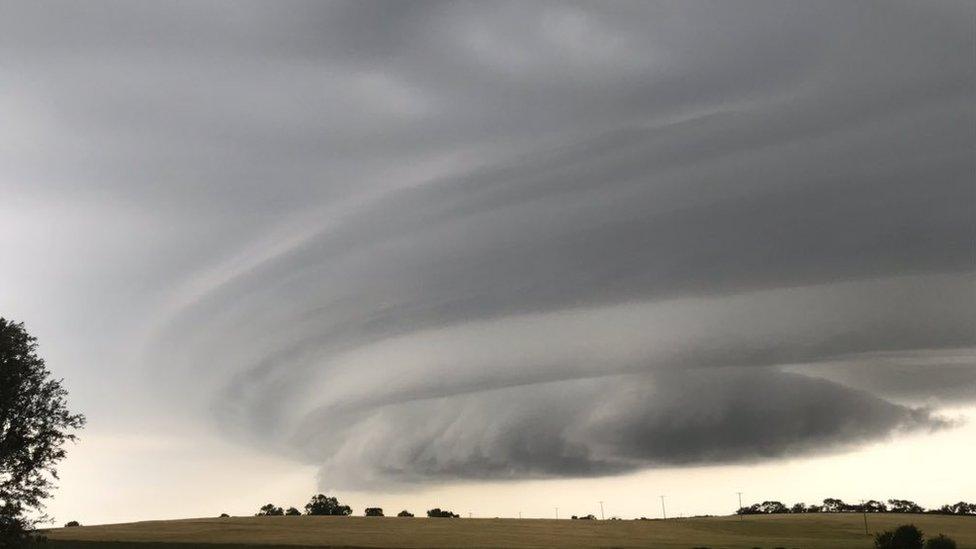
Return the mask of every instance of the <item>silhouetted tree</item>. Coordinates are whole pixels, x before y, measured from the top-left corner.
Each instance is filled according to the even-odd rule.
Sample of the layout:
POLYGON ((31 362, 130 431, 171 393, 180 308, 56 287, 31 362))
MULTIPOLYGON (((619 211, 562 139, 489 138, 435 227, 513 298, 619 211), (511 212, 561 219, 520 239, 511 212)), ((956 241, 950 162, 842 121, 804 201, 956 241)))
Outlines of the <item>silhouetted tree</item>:
POLYGON ((302 514, 301 513, 297 508, 293 507, 289 507, 285 512, 286 517, 287 516, 299 516, 302 514))
POLYGON ((581 520, 596 520, 596 518, 593 514, 589 514, 584 516, 579 516, 574 515, 570 518, 572 519, 581 520))
POLYGON ((944 505, 937 511, 942 514, 971 515, 976 515, 976 504, 961 501, 954 504, 944 505))
POLYGON ((874 500, 869 500, 858 506, 861 511, 872 513, 883 513, 888 512, 888 508, 886 504, 882 502, 874 500))
POLYGON ((52 380, 43 360, 36 354, 36 339, 28 334, 21 323, 15 323, 0 317, 0 545, 11 544, 25 537, 33 528, 36 523, 48 519, 43 513, 43 500, 49 497, 57 479, 56 464, 65 457, 64 443, 77 439, 71 431, 83 427, 85 420, 83 415, 70 413, 66 401, 67 391, 62 387, 61 380, 52 380))
POLYGON ((924 549, 957 549, 957 545, 954 540, 941 533, 938 537, 928 539, 925 543, 924 549))
POLYGON ((736 513, 741 515, 764 514, 772 514, 789 513, 790 509, 780 502, 776 501, 765 501, 760 504, 753 504, 747 507, 743 507, 737 510, 736 513))
POLYGON ((220 513, 222 514, 218 517, 221 518, 229 518, 230 516, 229 514, 225 513, 220 513))
POLYGON ((336 497, 330 497, 322 494, 319 494, 312 497, 309 503, 305 505, 305 510, 307 515, 321 515, 344 516, 349 516, 352 512, 350 507, 346 505, 341 505, 338 501, 336 497))
POLYGON ((890 506, 890 511, 896 513, 924 513, 924 508, 912 501, 908 500, 889 499, 888 503, 890 506))
POLYGON ((807 512, 807 508, 804 503, 800 502, 802 503, 797 503, 793 505, 790 509, 791 514, 792 513, 805 513, 807 512))
POLYGON ((370 507, 365 509, 365 516, 370 517, 383 517, 384 515, 382 508, 374 507, 370 507))
POLYGON ((823 500, 822 512, 831 513, 848 512, 852 511, 851 506, 836 498, 828 498, 823 500))
POLYGON ((447 510, 442 510, 439 508, 435 508, 427 511, 427 516, 431 518, 459 518, 459 515, 447 510))
POLYGON ((261 507, 259 511, 255 516, 280 516, 284 515, 284 510, 280 507, 278 507, 271 503, 269 503, 261 507))
POLYGON ((81 524, 77 521, 73 520, 66 523, 65 523, 64 527, 79 527, 80 525, 81 524))
POLYGON ((760 513, 767 514, 777 514, 788 513, 789 509, 782 503, 778 501, 764 501, 759 507, 760 513))
POLYGON ((414 514, 413 514, 406 510, 403 510, 397 514, 397 517, 414 517, 414 514))

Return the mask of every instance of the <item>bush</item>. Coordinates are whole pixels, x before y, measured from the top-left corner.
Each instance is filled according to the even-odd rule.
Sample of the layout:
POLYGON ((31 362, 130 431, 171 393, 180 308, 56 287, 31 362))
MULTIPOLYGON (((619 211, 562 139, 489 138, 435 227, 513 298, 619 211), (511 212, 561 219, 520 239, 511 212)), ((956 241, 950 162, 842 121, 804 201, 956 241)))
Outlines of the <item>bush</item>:
POLYGON ((406 510, 403 510, 397 514, 397 517, 414 517, 414 514, 406 510))
POLYGON ((370 507, 365 509, 365 516, 370 517, 384 517, 383 508, 374 507, 370 507))
POLYGON ((63 526, 66 527, 79 527, 80 525, 81 524, 77 521, 73 520, 68 522, 63 526))
POLYGON ((893 536, 893 532, 889 531, 885 531, 875 534, 874 543, 875 549, 890 549, 893 536))
POLYGON ((923 534, 918 528, 913 525, 903 525, 892 531, 887 531, 880 533, 875 536, 875 549, 923 549, 923 534))
POLYGON ((228 518, 231 516, 226 513, 221 513, 219 516, 219 518, 228 518))
POLYGON ((297 516, 301 515, 301 513, 297 508, 293 507, 289 507, 285 512, 286 517, 287 516, 297 516))
POLYGON ((955 541, 941 533, 939 536, 930 539, 925 542, 924 549, 957 549, 957 545, 955 541))

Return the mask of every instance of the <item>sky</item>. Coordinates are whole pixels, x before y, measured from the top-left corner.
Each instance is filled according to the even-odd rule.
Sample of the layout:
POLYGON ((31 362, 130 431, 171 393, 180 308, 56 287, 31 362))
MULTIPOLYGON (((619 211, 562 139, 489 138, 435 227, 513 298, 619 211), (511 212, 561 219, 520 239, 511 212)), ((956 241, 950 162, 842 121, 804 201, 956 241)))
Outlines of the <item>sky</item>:
POLYGON ((732 513, 738 501, 802 501, 910 498, 930 507, 976 497, 976 261, 974 10, 969 2, 294 2, 0 1, 0 315, 24 323, 88 424, 61 467, 61 486, 47 508, 57 521, 101 522, 252 513, 267 501, 298 507, 321 490, 353 505, 419 512, 437 506, 476 516, 597 514, 602 499, 608 515, 660 517, 660 494, 673 515, 732 513))

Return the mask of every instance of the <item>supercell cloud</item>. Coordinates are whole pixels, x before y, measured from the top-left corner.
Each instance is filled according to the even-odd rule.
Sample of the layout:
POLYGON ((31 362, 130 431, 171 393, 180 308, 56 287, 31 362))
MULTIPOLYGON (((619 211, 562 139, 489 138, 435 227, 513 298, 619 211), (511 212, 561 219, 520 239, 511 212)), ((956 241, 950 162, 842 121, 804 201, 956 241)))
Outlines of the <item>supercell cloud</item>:
POLYGON ((976 228, 971 7, 962 2, 825 5, 818 3, 395 3, 157 4, 97 3, 80 5, 17 4, 0 25, 3 70, 20 77, 3 101, 49 113, 50 128, 23 114, 34 137, 56 145, 59 161, 51 164, 25 144, 10 159, 30 197, 112 195, 140 228, 154 228, 153 254, 136 253, 134 268, 160 295, 145 356, 160 392, 211 413, 222 434, 320 466, 329 485, 356 488, 466 480, 594 476, 658 466, 739 462, 846 450, 905 432, 952 428, 939 407, 976 399, 976 300, 972 243, 976 228))

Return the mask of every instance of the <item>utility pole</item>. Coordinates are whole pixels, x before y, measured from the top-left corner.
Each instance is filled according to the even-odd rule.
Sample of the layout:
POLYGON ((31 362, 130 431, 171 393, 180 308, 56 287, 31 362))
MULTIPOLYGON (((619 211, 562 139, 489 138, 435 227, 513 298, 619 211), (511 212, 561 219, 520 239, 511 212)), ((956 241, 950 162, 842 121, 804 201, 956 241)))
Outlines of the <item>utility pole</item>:
POLYGON ((603 504, 605 503, 602 501, 599 502, 600 506, 601 516, 601 520, 605 520, 604 509, 603 504))
POLYGON ((866 510, 865 501, 862 499, 861 501, 862 513, 864 525, 865 535, 870 535, 868 531, 867 517, 866 510))
POLYGON ((518 514, 520 520, 521 518, 522 520, 522 513, 520 510, 518 514))
MULTIPOLYGON (((738 496, 739 505, 738 509, 741 510, 742 508, 742 501, 741 497, 743 492, 739 491, 741 492, 736 492, 738 496)), ((743 515, 737 510, 737 514, 739 514, 739 516, 740 522, 743 518, 743 515)))
POLYGON ((660 495, 661 502, 662 508, 662 513, 663 517, 665 520, 667 519, 665 503, 665 497, 664 495, 660 495))
POLYGON ((558 521, 559 516, 558 514, 559 508, 557 507, 555 507, 555 516, 558 521))

